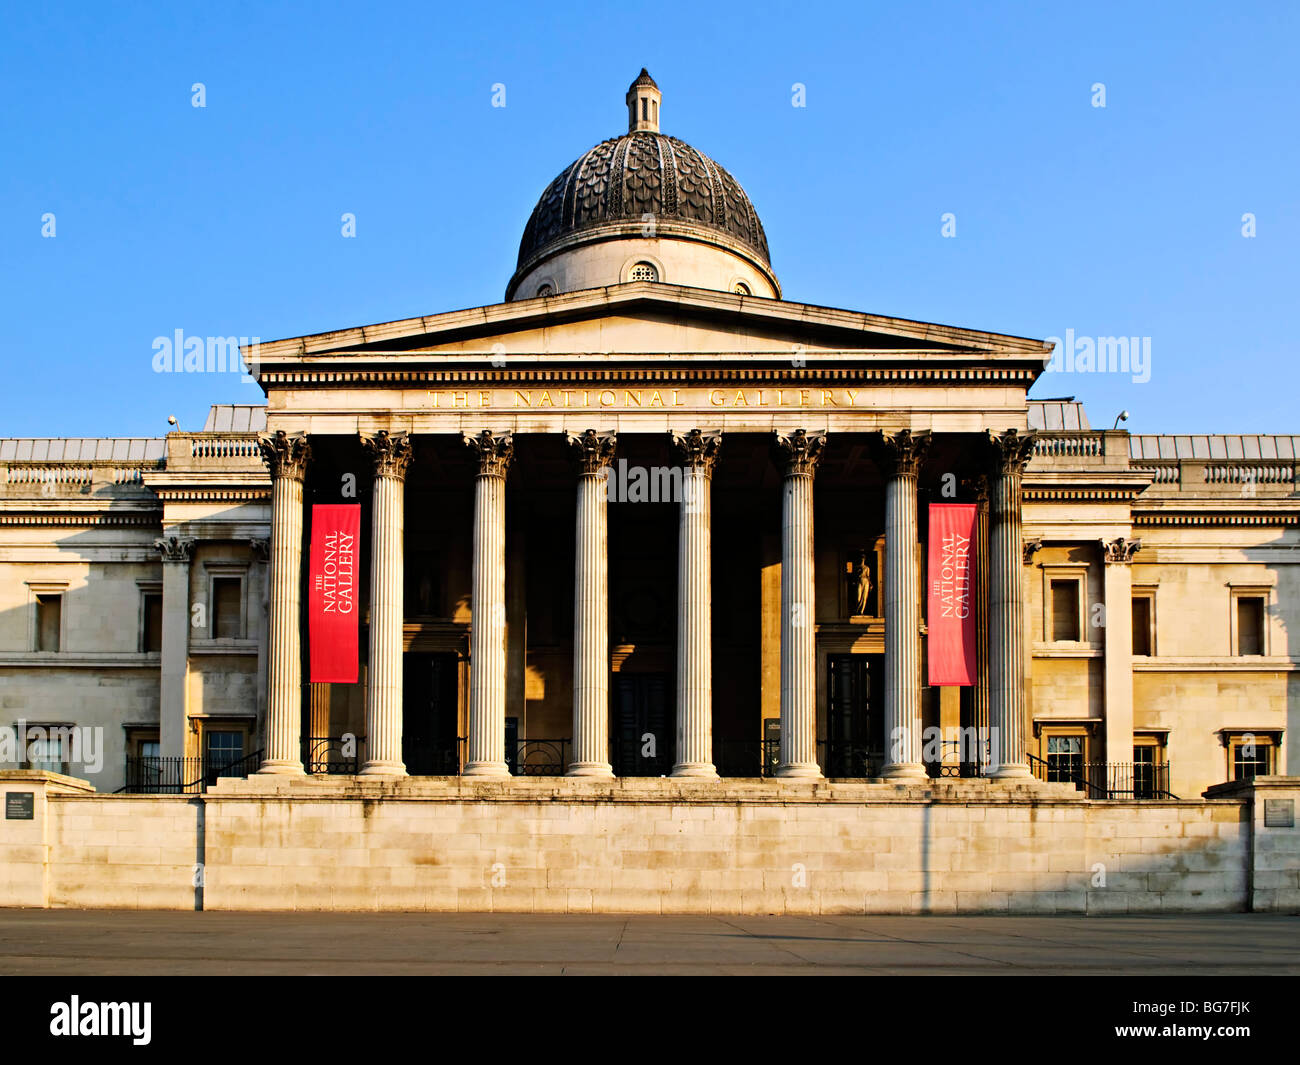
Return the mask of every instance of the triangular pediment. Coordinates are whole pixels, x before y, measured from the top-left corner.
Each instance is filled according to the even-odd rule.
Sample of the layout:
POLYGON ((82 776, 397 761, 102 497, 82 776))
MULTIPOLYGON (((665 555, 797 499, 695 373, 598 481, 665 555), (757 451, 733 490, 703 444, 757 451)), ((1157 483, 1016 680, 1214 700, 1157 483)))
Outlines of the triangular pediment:
POLYGON ((462 364, 504 356, 514 360, 629 362, 639 364, 688 361, 787 361, 793 356, 841 364, 861 359, 880 364, 991 363, 1041 367, 1050 349, 1043 341, 804 304, 654 283, 631 284, 443 313, 261 344, 257 357, 262 366, 335 366, 352 368, 462 364))

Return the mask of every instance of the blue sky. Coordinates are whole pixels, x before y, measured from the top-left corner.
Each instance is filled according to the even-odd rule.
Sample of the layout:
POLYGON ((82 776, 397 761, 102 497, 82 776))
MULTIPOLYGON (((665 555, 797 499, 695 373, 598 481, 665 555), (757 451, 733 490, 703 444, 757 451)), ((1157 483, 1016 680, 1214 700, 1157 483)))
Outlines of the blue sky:
POLYGON ((169 413, 197 428, 210 402, 260 402, 261 391, 233 375, 155 374, 153 338, 174 334, 278 338, 500 301, 529 211, 551 177, 594 142, 626 129, 623 91, 644 64, 664 89, 663 128, 710 153, 742 182, 762 216, 786 299, 1028 336, 1150 337, 1150 380, 1123 374, 1047 374, 1032 395, 1078 395, 1098 426, 1126 407, 1132 432, 1300 432, 1294 327, 1300 223, 1300 4, 676 4, 648 5, 435 4, 6 5, 0 47, 0 350, 7 386, 0 393, 0 435, 161 435, 169 413), (340 236, 342 213, 356 215, 356 238, 340 236), (206 108, 191 106, 193 83, 206 86, 206 108), (792 107, 793 84, 806 85, 806 107, 792 107), (941 235, 944 213, 956 215, 956 237, 941 235), (506 86, 506 107, 492 107, 493 84, 506 86), (1093 107, 1093 84, 1105 84, 1106 107, 1093 107), (1255 215, 1256 237, 1242 236, 1244 214, 1255 215), (41 236, 45 214, 55 215, 55 237, 41 236))

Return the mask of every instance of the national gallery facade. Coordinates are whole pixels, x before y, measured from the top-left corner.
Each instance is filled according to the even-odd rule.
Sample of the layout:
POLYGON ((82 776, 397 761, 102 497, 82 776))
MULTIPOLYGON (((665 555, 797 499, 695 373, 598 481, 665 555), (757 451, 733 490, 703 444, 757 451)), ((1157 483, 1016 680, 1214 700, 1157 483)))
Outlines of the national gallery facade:
POLYGON ((205 428, 154 439, 0 439, 0 726, 47 730, 0 767, 62 771, 107 792, 192 791, 227 776, 651 778, 904 781, 974 778, 1072 783, 1089 798, 1187 799, 1220 782, 1300 771, 1291 731, 1300 723, 1300 658, 1289 642, 1300 621, 1300 508, 1296 436, 1140 436, 1092 425, 1072 398, 1029 399, 1052 351, 1044 341, 785 301, 757 213, 737 181, 710 157, 659 130, 660 91, 644 71, 627 92, 628 131, 585 151, 547 186, 528 221, 503 303, 268 342, 244 354, 267 398, 264 406, 213 406, 205 428), (360 506, 355 549, 355 680, 316 681, 309 630, 314 522, 328 505, 360 506), (930 685, 931 505, 970 504, 976 516, 962 604, 974 621, 971 683, 930 685), (103 730, 97 757, 72 749, 82 729, 103 730))

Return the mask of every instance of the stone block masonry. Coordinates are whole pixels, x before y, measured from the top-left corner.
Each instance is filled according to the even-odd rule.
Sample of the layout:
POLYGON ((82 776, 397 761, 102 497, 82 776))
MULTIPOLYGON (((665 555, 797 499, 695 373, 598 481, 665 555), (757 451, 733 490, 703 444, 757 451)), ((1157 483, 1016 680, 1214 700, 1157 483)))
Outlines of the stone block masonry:
POLYGON ((938 913, 1131 913, 1293 910, 1300 906, 1300 832, 1280 826, 1286 801, 1300 799, 1300 778, 1267 777, 1198 801, 1092 802, 1068 787, 1034 782, 940 781, 900 784, 833 781, 760 781, 262 777, 222 781, 204 796, 101 796, 69 778, 38 772, 0 772, 0 792, 33 792, 33 820, 0 820, 0 906, 267 910, 710 913, 717 914, 938 913), (1267 828, 1262 795, 1272 800, 1267 828))

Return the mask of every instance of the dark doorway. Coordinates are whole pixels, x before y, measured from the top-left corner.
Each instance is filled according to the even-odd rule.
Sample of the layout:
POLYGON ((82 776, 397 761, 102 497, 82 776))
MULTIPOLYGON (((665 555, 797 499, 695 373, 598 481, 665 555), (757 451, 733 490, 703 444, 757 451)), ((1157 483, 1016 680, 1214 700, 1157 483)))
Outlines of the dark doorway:
POLYGON ((878 775, 884 760, 883 683, 884 655, 846 654, 828 656, 828 732, 822 768, 828 777, 870 777, 878 775))
POLYGON ((455 653, 405 653, 404 658, 403 736, 403 758, 409 774, 419 776, 458 774, 460 767, 459 741, 457 737, 458 659, 455 653))
POLYGON ((667 673, 615 673, 613 677, 614 733, 613 752, 614 772, 616 776, 659 776, 671 773, 675 758, 675 731, 672 680, 667 673))

